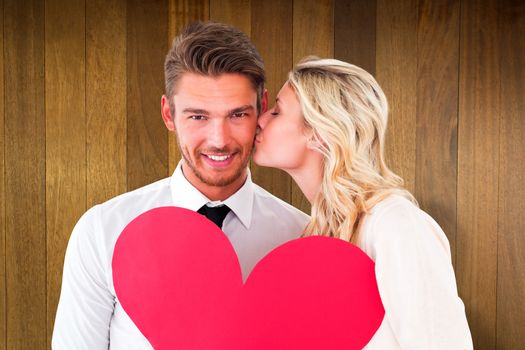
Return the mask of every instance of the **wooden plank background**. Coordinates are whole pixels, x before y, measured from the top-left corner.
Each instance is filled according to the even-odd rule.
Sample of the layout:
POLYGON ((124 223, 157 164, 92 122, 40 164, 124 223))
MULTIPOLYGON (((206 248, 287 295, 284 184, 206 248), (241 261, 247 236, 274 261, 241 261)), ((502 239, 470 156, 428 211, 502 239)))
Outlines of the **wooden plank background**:
POLYGON ((416 161, 415 194, 421 206, 430 212, 443 228, 450 242, 453 261, 455 263, 456 219, 457 165, 458 77, 459 39, 459 20, 460 8, 459 0, 436 1, 425 0, 419 2, 419 16, 417 32, 417 70, 416 139, 416 161))
MULTIPOLYGON (((163 60, 173 38, 184 25, 194 20, 213 20, 235 25, 249 35, 265 59, 271 105, 293 63, 308 54, 342 59, 358 65, 373 73, 385 90, 391 107, 387 154, 391 167, 403 177, 423 208, 439 222, 450 240, 459 291, 464 301, 476 349, 519 349, 525 347, 525 195, 525 40, 525 3, 520 0, 353 0, 269 0, 264 2, 245 0, 122 0, 26 1, 0 0, 0 319, 0 349, 48 349, 59 292, 64 252, 72 227, 86 209, 111 197, 170 175, 180 157, 174 136, 165 130, 160 115, 160 97, 163 92, 163 60)), ((308 212, 310 206, 288 176, 280 171, 251 165, 254 180, 281 198, 308 212)))
MULTIPOLYGON (((85 91, 85 0, 77 0, 65 2, 58 0, 48 0, 45 4, 45 60, 47 68, 45 74, 45 115, 46 187, 47 271, 61 271, 63 263, 63 256, 69 236, 68 232, 86 209, 86 132, 85 91)), ((57 273, 47 273, 47 344, 51 339, 53 322, 56 309, 56 301, 60 294, 61 275, 57 273)))
POLYGON ((4 132, 5 174, 5 205, 6 245, 5 249, 6 269, 6 311, 7 329, 5 339, 7 349, 43 349, 46 345, 46 281, 47 277, 46 264, 46 182, 45 178, 46 156, 44 90, 44 3, 38 0, 21 2, 13 0, 6 0, 4 4, 4 94, 5 108, 4 112, 5 128, 4 132))
POLYGON ((163 64, 166 51, 168 20, 167 15, 168 1, 153 1, 133 0, 127 2, 127 138, 127 184, 129 190, 137 188, 163 177, 168 176, 168 136, 162 119, 158 118, 159 100, 164 90, 163 85, 163 64), (157 118, 151 118, 152 111, 157 111, 157 118))
POLYGON ((458 286, 466 305, 473 336, 476 341, 477 349, 492 349, 496 347, 496 310, 498 269, 497 263, 498 209, 499 135, 504 116, 500 111, 499 70, 500 62, 497 50, 498 39, 497 0, 484 1, 468 0, 461 4, 461 17, 459 102, 457 219, 458 231, 457 240, 456 267, 458 286))
POLYGON ((376 16, 376 77, 388 98, 391 113, 387 133, 387 146, 386 153, 392 167, 405 181, 405 186, 414 193, 415 185, 416 159, 416 145, 417 61, 417 40, 418 0, 378 0, 376 16))
POLYGON ((86 95, 86 206, 89 207, 126 191, 127 187, 126 164, 127 115, 126 102, 126 12, 126 0, 88 0, 86 4, 86 41, 85 45, 86 65, 85 89, 86 95))
POLYGON ((501 58, 500 71, 500 96, 499 167, 498 210, 497 291, 496 336, 497 346, 503 349, 511 349, 523 347, 525 340, 523 333, 525 329, 525 322, 523 302, 525 291, 525 164, 525 128, 524 124, 525 98, 525 72, 524 68, 525 46, 525 3, 520 0, 513 0, 504 5, 498 3, 499 23, 499 53, 501 58))
MULTIPOLYGON (((3 55, 4 33, 4 23, 3 19, 4 7, 4 0, 0 0, 0 38, 3 38, 0 41, 0 333, 4 338, 6 334, 6 296, 7 292, 6 277, 6 256, 5 245, 6 247, 5 232, 6 227, 5 222, 5 164, 4 153, 5 148, 4 103, 4 59, 3 55)), ((6 341, 0 341, 0 350, 6 350, 6 341)))
POLYGON ((335 0, 334 7, 334 58, 352 63, 366 70, 375 76, 376 70, 376 17, 377 5, 375 0, 357 0, 353 1, 339 0, 335 0))

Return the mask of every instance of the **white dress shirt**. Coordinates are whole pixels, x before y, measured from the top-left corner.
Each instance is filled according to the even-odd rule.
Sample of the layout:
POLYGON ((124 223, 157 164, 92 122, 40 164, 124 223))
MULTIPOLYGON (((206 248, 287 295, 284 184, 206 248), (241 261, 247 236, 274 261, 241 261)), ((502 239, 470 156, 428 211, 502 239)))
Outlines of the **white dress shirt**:
POLYGON ((370 350, 420 350, 471 350, 473 346, 463 304, 457 293, 455 278, 451 260, 449 243, 443 231, 431 217, 405 198, 397 195, 393 195, 378 203, 364 219, 361 230, 358 244, 375 262, 376 277, 380 294, 385 310, 385 316, 380 327, 365 349, 370 350))
MULTIPOLYGON (((90 209, 84 214, 75 227, 69 241, 65 258, 62 287, 53 333, 52 348, 56 350, 84 349, 88 350, 109 349, 115 350, 152 349, 150 344, 123 309, 114 290, 111 265, 114 247, 119 235, 127 224, 139 215, 153 208, 164 206, 176 206, 196 211, 210 200, 189 183, 183 176, 180 162, 171 178, 167 178, 128 193, 121 195, 90 209)), ((225 218, 222 228, 232 244, 238 257, 244 280, 248 276, 254 265, 272 249, 301 235, 309 217, 294 207, 272 195, 252 182, 249 172, 244 185, 233 195, 223 202, 231 209, 225 218)))

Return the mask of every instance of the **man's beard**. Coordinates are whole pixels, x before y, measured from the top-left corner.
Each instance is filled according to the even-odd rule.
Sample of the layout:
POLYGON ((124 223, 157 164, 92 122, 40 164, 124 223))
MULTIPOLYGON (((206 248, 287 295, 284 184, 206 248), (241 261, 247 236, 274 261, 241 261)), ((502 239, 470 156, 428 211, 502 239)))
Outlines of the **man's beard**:
MULTIPOLYGON (((204 173, 200 171, 189 155, 187 148, 183 148, 179 143, 179 148, 181 152, 182 157, 185 163, 190 169, 197 178, 203 183, 209 186, 220 187, 227 186, 233 183, 242 176, 249 163, 249 156, 244 159, 242 164, 231 176, 225 177, 219 177, 211 175, 208 176, 204 173)), ((210 153, 233 153, 227 149, 213 149, 211 150, 206 150, 210 153)), ((241 157, 241 149, 237 149, 233 151, 238 153, 236 154, 241 157)), ((199 159, 201 152, 197 152, 195 159, 199 159)), ((251 148, 249 155, 253 152, 253 148, 251 148)))

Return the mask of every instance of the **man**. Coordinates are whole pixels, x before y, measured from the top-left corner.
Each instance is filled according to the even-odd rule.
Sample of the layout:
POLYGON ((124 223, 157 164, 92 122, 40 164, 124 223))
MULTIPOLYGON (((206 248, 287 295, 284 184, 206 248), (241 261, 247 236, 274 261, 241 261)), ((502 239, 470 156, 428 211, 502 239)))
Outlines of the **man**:
POLYGON ((253 145, 258 115, 267 109, 267 100, 263 62, 253 45, 243 33, 225 25, 213 23, 196 23, 187 27, 175 40, 165 62, 166 95, 162 96, 161 105, 162 117, 168 129, 175 132, 183 158, 171 177, 117 197, 88 210, 78 222, 71 236, 66 253, 61 296, 56 317, 52 343, 53 349, 152 349, 150 344, 123 309, 115 292, 111 267, 114 245, 125 226, 139 215, 155 207, 176 206, 204 213, 223 229, 237 253, 244 280, 259 260, 273 248, 300 235, 308 219, 306 215, 252 183, 247 166, 253 145))

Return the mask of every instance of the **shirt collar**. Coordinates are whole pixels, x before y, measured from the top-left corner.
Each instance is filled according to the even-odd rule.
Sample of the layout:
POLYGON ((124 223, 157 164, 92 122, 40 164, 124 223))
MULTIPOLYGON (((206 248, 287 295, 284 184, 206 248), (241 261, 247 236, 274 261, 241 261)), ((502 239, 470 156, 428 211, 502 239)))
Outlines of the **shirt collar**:
MULTIPOLYGON (((173 174, 170 181, 171 192, 174 206, 180 207, 194 211, 196 211, 210 201, 210 200, 190 183, 185 177, 182 171, 182 161, 180 161, 173 174)), ((246 228, 250 228, 253 210, 254 192, 253 183, 251 179, 251 174, 248 167, 246 181, 240 189, 232 195, 223 201, 239 219, 246 228)))

